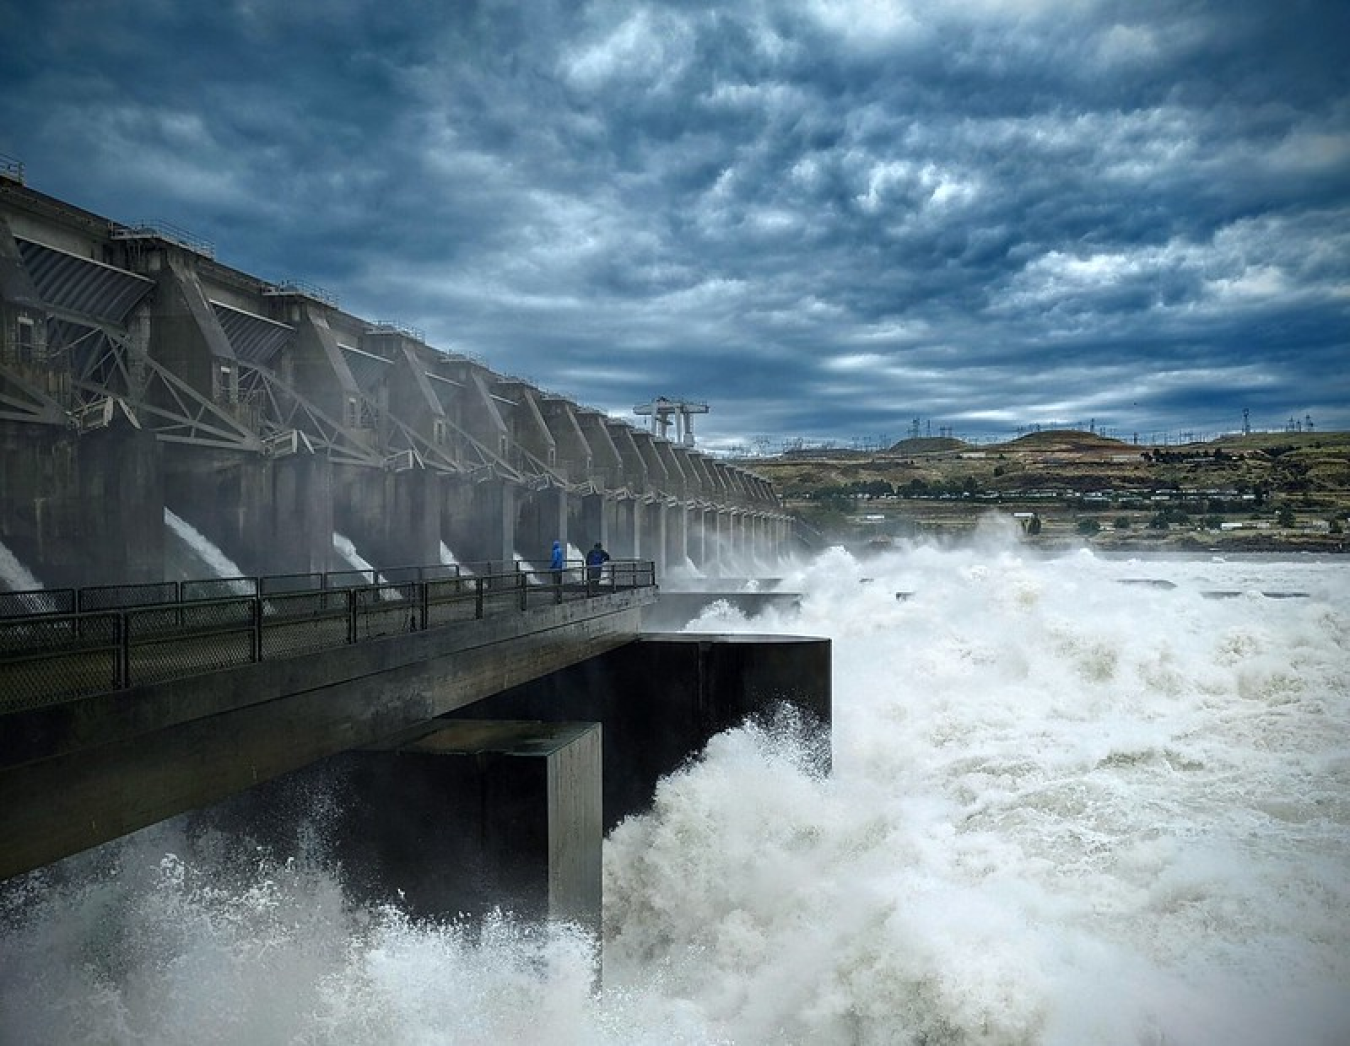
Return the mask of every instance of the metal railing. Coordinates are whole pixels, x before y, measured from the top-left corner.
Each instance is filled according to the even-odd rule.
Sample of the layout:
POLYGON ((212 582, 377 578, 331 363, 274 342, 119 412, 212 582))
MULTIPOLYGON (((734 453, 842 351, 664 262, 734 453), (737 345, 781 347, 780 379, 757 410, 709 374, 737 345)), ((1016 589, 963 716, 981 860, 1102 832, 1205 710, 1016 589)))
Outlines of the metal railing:
POLYGON ((279 296, 296 295, 306 297, 335 308, 339 307, 339 299, 336 294, 326 289, 302 280, 288 278, 272 284, 268 284, 263 292, 265 296, 279 296))
POLYGON ((0 154, 0 177, 4 177, 17 182, 22 185, 25 181, 25 164, 16 158, 0 154))
POLYGON ((144 239, 158 239, 179 245, 205 257, 215 259, 216 251, 214 243, 176 225, 156 219, 131 224, 109 223, 111 238, 115 240, 144 239))
POLYGON ((7 593, 0 600, 0 714, 25 710, 91 695, 393 636, 602 595, 613 591, 655 586, 655 567, 651 561, 610 561, 597 577, 584 565, 568 563, 563 571, 517 569, 471 573, 457 566, 253 577, 7 593))

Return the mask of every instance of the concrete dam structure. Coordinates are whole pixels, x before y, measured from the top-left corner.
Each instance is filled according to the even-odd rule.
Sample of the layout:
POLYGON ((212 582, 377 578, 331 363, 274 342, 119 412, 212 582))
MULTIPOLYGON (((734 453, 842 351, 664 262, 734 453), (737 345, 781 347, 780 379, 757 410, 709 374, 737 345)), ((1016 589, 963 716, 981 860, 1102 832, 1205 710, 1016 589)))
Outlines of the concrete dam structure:
MULTIPOLYGON (((508 905, 522 915, 565 919, 600 933, 602 834, 650 802, 659 779, 697 756, 713 733, 789 711, 825 739, 819 765, 829 770, 830 641, 813 637, 657 633, 658 577, 688 566, 711 579, 771 573, 798 540, 769 483, 745 470, 490 369, 479 359, 430 347, 418 330, 343 313, 333 297, 301 283, 269 283, 216 262, 213 248, 173 228, 118 224, 36 192, 0 171, 0 795, 0 883, 52 868, 173 817, 285 846, 312 821, 315 793, 337 796, 327 834, 353 893, 430 918, 508 905), (602 576, 544 570, 553 541, 580 550, 599 540, 614 556, 602 576), (196 575, 174 557, 177 545, 197 551, 196 575)), ((671 609, 670 628, 689 617, 704 594, 671 609)))
POLYGON ((349 567, 334 548, 334 534, 343 535, 367 562, 382 564, 546 562, 553 540, 581 550, 598 540, 615 556, 717 574, 772 568, 789 549, 794 529, 767 480, 670 439, 493 370, 476 357, 432 348, 416 328, 344 313, 333 295, 299 281, 271 282, 221 264, 211 245, 166 225, 122 224, 37 192, 9 175, 0 178, 0 544, 45 587, 160 581, 166 574, 166 512, 197 530, 245 575, 318 572, 349 567))

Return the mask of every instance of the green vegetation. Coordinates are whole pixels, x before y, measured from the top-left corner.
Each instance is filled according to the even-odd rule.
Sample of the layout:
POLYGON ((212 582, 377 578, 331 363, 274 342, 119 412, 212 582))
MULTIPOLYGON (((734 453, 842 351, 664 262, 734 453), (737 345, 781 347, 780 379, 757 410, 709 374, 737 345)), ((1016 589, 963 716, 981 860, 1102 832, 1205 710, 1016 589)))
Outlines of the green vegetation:
POLYGON ((1158 447, 1137 445, 1084 432, 1048 430, 994 446, 975 446, 950 438, 906 440, 881 453, 850 451, 796 451, 778 457, 743 460, 740 464, 772 481, 788 508, 832 540, 847 542, 971 529, 981 514, 999 512, 1020 518, 1023 532, 1044 544, 1087 542, 1106 547, 1164 543, 1181 547, 1340 549, 1350 514, 1350 433, 1258 433, 1225 437, 1208 443, 1158 447), (1037 531, 1027 524, 1034 515, 1037 531))

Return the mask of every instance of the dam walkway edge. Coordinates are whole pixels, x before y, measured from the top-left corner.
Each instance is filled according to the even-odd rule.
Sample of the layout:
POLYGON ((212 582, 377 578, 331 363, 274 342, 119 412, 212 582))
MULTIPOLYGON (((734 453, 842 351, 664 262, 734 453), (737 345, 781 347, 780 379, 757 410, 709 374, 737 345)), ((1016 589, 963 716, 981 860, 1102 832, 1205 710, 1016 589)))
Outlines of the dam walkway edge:
MULTIPOLYGON (((191 674, 179 674, 57 699, 15 701, 12 681, 0 681, 7 703, 0 725, 0 877, 12 877, 185 811, 205 806, 337 753, 417 735, 430 720, 628 644, 640 633, 643 610, 657 600, 653 566, 621 561, 598 582, 562 578, 550 584, 533 584, 526 571, 399 582, 401 599, 381 599, 382 584, 357 585, 295 595, 311 600, 317 615, 304 625, 327 642, 298 652, 269 649, 267 637, 283 635, 298 622, 264 611, 282 593, 142 606, 135 611, 165 615, 147 646, 172 663, 174 652, 215 642, 233 651, 225 667, 207 667, 185 654, 191 674), (204 607, 232 607, 222 643, 212 627, 183 634, 177 621, 204 607)), ((86 616, 39 614, 3 619, 4 628, 39 627, 48 621, 86 616)), ((0 653, 0 667, 33 663, 31 640, 23 658, 0 653)), ((51 649, 48 670, 76 656, 71 650, 51 649)))
POLYGON ((594 578, 578 565, 559 571, 504 569, 504 564, 458 565, 196 580, 0 593, 0 715, 87 696, 269 660, 297 656, 356 643, 589 598, 617 590, 655 587, 655 570, 652 561, 612 561, 594 578))

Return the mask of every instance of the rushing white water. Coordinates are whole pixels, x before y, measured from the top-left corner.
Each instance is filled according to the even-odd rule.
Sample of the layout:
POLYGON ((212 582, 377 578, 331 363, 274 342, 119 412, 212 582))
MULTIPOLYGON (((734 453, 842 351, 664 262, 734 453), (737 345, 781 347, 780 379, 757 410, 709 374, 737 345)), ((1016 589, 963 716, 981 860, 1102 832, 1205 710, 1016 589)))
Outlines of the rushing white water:
POLYGON ((0 586, 11 592, 31 591, 44 588, 42 584, 17 558, 10 549, 0 542, 0 586))
POLYGON ((695 588, 697 583, 706 579, 706 574, 687 556, 679 563, 672 562, 667 564, 664 579, 680 587, 695 588))
MULTIPOLYGON (((164 521, 171 531, 187 548, 193 557, 202 562, 215 578, 240 578, 245 573, 209 539, 166 506, 164 510, 164 521)), ((240 582, 234 587, 241 595, 253 591, 248 583, 240 582)))
POLYGON ((513 561, 517 569, 526 572, 527 584, 536 585, 544 584, 544 571, 534 564, 527 560, 518 552, 513 552, 513 561))
POLYGON ((333 548, 349 567, 364 574, 369 583, 384 583, 385 580, 368 561, 361 556, 352 540, 346 536, 335 531, 332 537, 333 548))
POLYGON ((823 1043, 1345 1046, 1350 1030, 1350 559, 1112 561, 1082 553, 1041 561, 994 536, 977 548, 902 548, 862 564, 835 549, 784 579, 780 590, 802 592, 801 608, 748 622, 724 610, 701 618, 698 629, 829 635, 834 640, 834 774, 821 779, 787 732, 741 729, 716 737, 702 760, 663 782, 653 811, 623 823, 605 844, 604 989, 593 991, 584 939, 494 921, 481 940, 453 926, 411 925, 393 912, 352 910, 325 868, 186 843, 171 822, 63 871, 31 876, 5 893, 0 1042, 425 1043, 823 1043))
MULTIPOLYGON (((361 555, 352 540, 344 535, 335 531, 332 537, 333 548, 350 567, 363 575, 367 583, 385 586, 389 584, 388 579, 361 555)), ((379 590, 378 600, 385 602, 397 602, 404 598, 396 588, 388 587, 379 590)))
POLYGON ((458 572, 460 576, 469 577, 474 575, 474 571, 467 567, 462 565, 448 545, 442 540, 439 547, 439 560, 442 565, 451 566, 456 566, 459 568, 458 572))
POLYGON ((439 545, 439 561, 442 565, 449 566, 460 566, 459 562, 454 553, 444 541, 441 541, 439 545))

